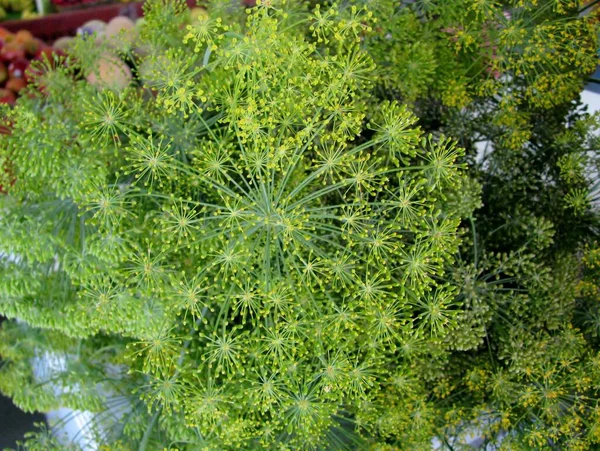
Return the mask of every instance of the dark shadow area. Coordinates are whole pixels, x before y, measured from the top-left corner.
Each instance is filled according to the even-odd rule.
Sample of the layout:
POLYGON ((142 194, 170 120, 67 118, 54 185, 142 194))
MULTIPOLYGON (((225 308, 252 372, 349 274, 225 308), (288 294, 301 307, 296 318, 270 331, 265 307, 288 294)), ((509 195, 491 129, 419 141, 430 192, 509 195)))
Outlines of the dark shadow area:
MULTIPOLYGON (((0 394, 0 450, 7 448, 16 449, 16 442, 23 440, 25 432, 34 431, 34 422, 45 422, 45 416, 39 413, 33 414, 29 414, 24 412, 14 405, 11 399, 0 394)), ((0 324, 6 319, 0 315, 0 324)))
POLYGON ((44 414, 27 414, 16 407, 12 402, 10 398, 0 395, 0 450, 7 448, 16 448, 16 442, 22 440, 26 432, 34 430, 33 422, 45 422, 44 414))

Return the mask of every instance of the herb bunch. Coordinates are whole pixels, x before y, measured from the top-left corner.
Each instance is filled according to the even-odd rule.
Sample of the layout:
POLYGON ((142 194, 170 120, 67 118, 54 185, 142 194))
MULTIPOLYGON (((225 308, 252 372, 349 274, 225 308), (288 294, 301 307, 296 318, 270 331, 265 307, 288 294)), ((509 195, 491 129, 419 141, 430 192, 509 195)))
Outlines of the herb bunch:
POLYGON ((399 4, 377 2, 375 35, 366 39, 365 46, 376 62, 380 76, 375 92, 378 99, 395 99, 411 104, 426 131, 451 135, 466 149, 470 190, 460 197, 470 205, 481 192, 481 205, 461 226, 464 233, 450 281, 459 287, 457 300, 463 303, 458 327, 447 335, 454 349, 426 388, 437 397, 439 436, 450 449, 460 445, 464 437, 476 431, 489 445, 509 449, 590 449, 597 445, 598 345, 594 333, 597 323, 594 295, 594 260, 598 231, 598 165, 597 116, 587 114, 577 99, 588 75, 594 71, 597 61, 597 31, 593 16, 582 16, 586 5, 565 1, 451 2, 416 1, 399 4))
POLYGON ((8 323, 3 330, 1 389, 28 410, 65 406, 97 412, 96 439, 111 449, 273 449, 351 448, 374 445, 400 435, 414 444, 430 442, 434 410, 418 372, 440 366, 448 346, 443 339, 457 324, 456 287, 442 278, 457 253, 461 214, 450 202, 465 183, 460 148, 448 138, 423 134, 410 110, 393 101, 381 103, 378 113, 366 120, 365 110, 374 72, 373 61, 360 47, 361 36, 370 30, 371 13, 363 8, 353 8, 350 18, 324 19, 319 9, 310 12, 295 4, 277 8, 269 2, 238 16, 218 1, 191 23, 181 3, 151 1, 137 46, 122 52, 133 68, 135 86, 92 86, 76 78, 77 73, 89 74, 107 54, 90 40, 81 39, 64 65, 58 64, 44 76, 44 94, 25 97, 6 116, 13 132, 0 140, 10 188, 3 200, 1 248, 13 257, 2 260, 1 314, 26 321, 34 330, 8 323), (65 356, 66 368, 41 384, 32 372, 29 358, 46 350, 65 356), (111 404, 120 406, 123 426, 111 420, 111 404), (324 22, 323 36, 314 24, 324 22), (111 395, 101 397, 96 387, 111 395))

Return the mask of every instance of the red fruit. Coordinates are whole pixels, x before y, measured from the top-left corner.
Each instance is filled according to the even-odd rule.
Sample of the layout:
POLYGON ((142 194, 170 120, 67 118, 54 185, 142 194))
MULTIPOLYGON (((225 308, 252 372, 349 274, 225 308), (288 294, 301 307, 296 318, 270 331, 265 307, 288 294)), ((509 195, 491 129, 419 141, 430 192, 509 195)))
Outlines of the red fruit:
POLYGON ((32 39, 24 43, 25 51, 26 49, 27 54, 31 56, 35 56, 38 52, 39 48, 45 45, 43 42, 38 39, 32 39))
POLYGON ((3 43, 7 42, 13 39, 14 39, 13 34, 4 28, 0 27, 0 41, 3 43))
POLYGON ((8 67, 8 71, 9 77, 14 78, 23 78, 26 70, 31 62, 25 58, 17 58, 10 63, 8 67))
POLYGON ((14 92, 15 93, 19 93, 22 89, 26 87, 27 84, 25 80, 21 78, 9 78, 9 79, 6 83, 5 88, 10 90, 14 92))
POLYGON ((0 88, 0 103, 2 103, 12 105, 14 104, 16 100, 16 96, 15 95, 12 91, 8 89, 0 88))
POLYGON ((4 83, 8 77, 8 72, 6 67, 4 63, 0 62, 0 83, 4 83))
POLYGON ((12 33, 6 29, 2 27, 0 27, 0 39, 2 39, 9 35, 12 35, 12 33))
POLYGON ((5 43, 5 44, 0 51, 0 58, 5 61, 10 61, 14 60, 18 58, 25 58, 25 51, 21 45, 12 41, 11 43, 5 43))
POLYGON ((16 41, 22 44, 35 39, 33 35, 29 31, 25 30, 20 30, 16 32, 15 37, 15 41, 16 41))

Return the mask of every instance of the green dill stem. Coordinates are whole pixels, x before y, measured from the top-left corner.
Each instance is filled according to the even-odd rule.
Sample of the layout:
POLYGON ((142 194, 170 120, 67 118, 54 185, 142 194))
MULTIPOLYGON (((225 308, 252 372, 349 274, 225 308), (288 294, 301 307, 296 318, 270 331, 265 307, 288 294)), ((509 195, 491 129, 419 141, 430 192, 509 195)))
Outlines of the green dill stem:
MULTIPOLYGON (((295 150, 293 154, 290 158, 291 162, 286 171, 282 179, 278 192, 276 196, 276 201, 278 205, 284 192, 290 177, 292 173, 296 168, 299 161, 300 161, 301 157, 315 137, 325 128, 325 122, 319 126, 319 127, 307 141, 303 146, 295 150)), ((313 117, 313 122, 318 117, 322 110, 323 109, 318 109, 316 113, 313 117)))
POLYGON ((470 215, 469 220, 471 224, 473 238, 474 254, 474 265, 477 270, 478 264, 478 251, 477 238, 475 226, 475 221, 472 215, 471 217, 470 215))
MULTIPOLYGON (((152 418, 150 423, 145 431, 137 451, 145 451, 147 447, 152 431, 155 425, 162 410, 162 406, 157 409, 152 418)), ((178 360, 179 365, 182 363, 185 352, 189 346, 192 340, 185 340, 184 344, 178 360)), ((205 306, 202 311, 201 315, 204 316, 208 310, 205 306)), ((194 324, 195 327, 200 323, 200 318, 194 324)), ((179 372, 179 369, 176 370, 176 376, 179 372)), ((192 331, 195 329, 192 327, 192 331)))
POLYGON ((147 447, 152 431, 157 421, 163 407, 159 407, 153 416, 150 423, 145 431, 137 451, 145 451, 147 447))
MULTIPOLYGON (((293 197, 314 180, 319 177, 322 173, 327 171, 329 169, 323 166, 310 174, 295 188, 290 193, 288 197, 291 198, 293 197)), ((366 142, 347 152, 346 156, 352 156, 374 145, 374 142, 366 142)))
POLYGON ((590 3, 582 7, 578 12, 578 14, 580 14, 592 8, 597 4, 600 3, 600 0, 595 0, 590 3))

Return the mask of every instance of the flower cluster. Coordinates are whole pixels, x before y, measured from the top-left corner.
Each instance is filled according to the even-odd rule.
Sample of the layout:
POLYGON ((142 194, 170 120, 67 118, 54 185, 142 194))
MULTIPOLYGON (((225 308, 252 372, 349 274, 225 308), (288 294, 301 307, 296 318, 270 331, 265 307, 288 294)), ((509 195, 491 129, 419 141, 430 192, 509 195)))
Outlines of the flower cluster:
MULTIPOLYGON (((426 449, 435 436, 447 449, 457 449, 477 430, 487 444, 510 449, 590 449, 600 443, 598 398, 600 385, 598 283, 598 117, 586 114, 574 100, 597 59, 593 23, 573 0, 447 0, 315 2, 262 0, 248 10, 220 0, 190 14, 182 0, 148 0, 137 38, 118 55, 128 77, 89 84, 78 77, 99 75, 98 64, 116 64, 92 38, 80 37, 62 64, 48 64, 36 88, 3 113, 8 134, 0 135, 1 197, 0 231, 0 314, 14 319, 0 329, 0 389, 26 410, 45 410, 60 406, 93 412, 93 439, 105 450, 291 449, 426 449), (62 363, 48 376, 33 372, 32 360, 59 358, 62 363)), ((61 449, 45 429, 22 444, 25 449, 61 449)))
MULTIPOLYGON (((46 408, 54 403, 101 412, 129 394, 129 420, 123 429, 100 419, 97 433, 99 442, 139 443, 158 449, 158 444, 212 448, 318 448, 329 443, 366 443, 404 429, 412 420, 403 403, 430 416, 433 412, 413 367, 443 345, 444 336, 455 327, 460 305, 455 298, 456 288, 442 277, 457 251, 459 216, 447 206, 446 197, 462 186, 462 150, 448 137, 425 135, 415 125, 417 117, 395 102, 385 102, 376 116, 365 126, 365 95, 372 87, 374 63, 358 46, 371 13, 353 7, 347 16, 325 18, 318 9, 305 15, 306 21, 293 26, 286 11, 264 4, 230 26, 217 7, 183 28, 161 28, 166 18, 150 11, 140 34, 146 47, 134 59, 139 87, 99 89, 72 78, 70 96, 34 96, 7 113, 14 133, 1 141, 15 181, 4 201, 2 247, 17 258, 2 261, 2 313, 40 328, 27 352, 49 348, 48 333, 66 337, 54 350, 66 354, 70 370, 55 377, 63 386, 76 385, 81 390, 50 398, 49 386, 10 383, 26 372, 25 355, 14 352, 22 330, 6 329, 6 357, 15 361, 3 369, 4 389, 25 407, 46 408), (103 405, 91 388, 110 379, 110 398, 103 405), (128 372, 108 377, 108 367, 122 365, 128 372), (415 382, 413 390, 401 382, 402 375, 415 382), (33 248, 26 236, 38 236, 33 248)), ((425 442, 432 425, 425 424, 412 439, 425 442)), ((176 5, 160 11, 183 14, 176 5)))

